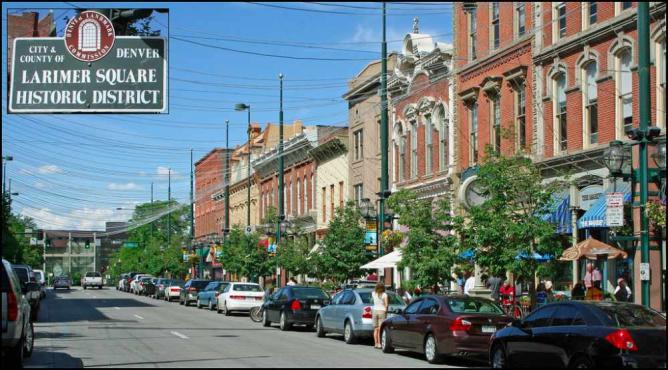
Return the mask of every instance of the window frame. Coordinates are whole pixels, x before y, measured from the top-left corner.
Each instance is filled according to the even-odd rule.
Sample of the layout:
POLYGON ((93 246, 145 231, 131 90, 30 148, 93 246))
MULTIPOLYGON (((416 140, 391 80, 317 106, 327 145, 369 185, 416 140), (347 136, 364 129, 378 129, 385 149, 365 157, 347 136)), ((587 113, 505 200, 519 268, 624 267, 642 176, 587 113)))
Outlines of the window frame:
POLYGON ((526 33, 526 2, 516 2, 514 5, 514 30, 515 38, 519 38, 523 37, 526 33))
POLYGON ((411 130, 410 129, 411 135, 411 159, 410 167, 411 179, 416 179, 418 176, 418 150, 417 152, 418 146, 418 126, 417 121, 414 120, 410 122, 411 130))
POLYGON ((500 2, 490 2, 490 50, 497 50, 500 46, 500 2))
POLYGON ((477 59, 477 52, 476 48, 477 38, 477 10, 474 8, 468 11, 468 51, 469 61, 473 61, 477 59))
POLYGON ((496 153, 501 153, 501 140, 502 142, 501 133, 501 97, 499 92, 494 95, 489 99, 491 106, 490 112, 491 132, 492 144, 493 148, 496 153))
POLYGON ((598 62, 594 60, 590 60, 583 65, 580 71, 581 75, 581 88, 583 100, 583 148, 588 148, 598 144, 598 92, 597 94, 598 86, 596 82, 598 75, 598 62), (595 97, 590 97, 590 82, 593 82, 595 85, 594 89, 595 97), (590 70, 591 66, 594 66, 594 75, 592 80, 590 74, 590 70), (593 129, 594 126, 596 130, 593 129))
POLYGON ((553 91, 553 131, 555 136, 554 155, 565 153, 568 149, 567 114, 566 109, 567 103, 567 99, 565 90, 567 89, 567 76, 565 71, 561 71, 553 76, 552 75, 553 91), (559 89, 559 81, 560 77, 564 79, 563 87, 559 89), (563 98, 563 105, 560 99, 561 95, 563 98))
POLYGON ((439 128, 439 171, 445 171, 447 167, 447 150, 449 130, 449 123, 445 113, 445 109, 443 106, 439 106, 437 111, 439 128))
POLYGON ((432 116, 430 113, 424 115, 423 120, 424 118, 425 138, 424 142, 425 150, 425 175, 431 175, 433 172, 433 162, 432 158, 433 150, 433 125, 432 116))
POLYGON ((469 107, 469 159, 470 165, 475 165, 478 161, 479 157, 478 152, 478 102, 476 101, 471 103, 469 107))
POLYGON ((633 74, 632 70, 633 62, 633 53, 631 47, 624 47, 614 55, 615 90, 616 91, 615 104, 616 109, 615 122, 615 130, 617 139, 625 138, 625 132, 627 127, 633 127, 633 74), (625 99, 630 97, 630 115, 624 116, 625 99), (624 90, 625 85, 623 79, 623 73, 629 73, 628 91, 624 90), (628 71, 623 71, 623 59, 626 54, 628 57, 628 71))
POLYGON ((516 143, 517 147, 524 151, 527 147, 526 122, 526 84, 523 80, 516 83, 513 94, 514 95, 515 117, 515 125, 517 133, 516 143))

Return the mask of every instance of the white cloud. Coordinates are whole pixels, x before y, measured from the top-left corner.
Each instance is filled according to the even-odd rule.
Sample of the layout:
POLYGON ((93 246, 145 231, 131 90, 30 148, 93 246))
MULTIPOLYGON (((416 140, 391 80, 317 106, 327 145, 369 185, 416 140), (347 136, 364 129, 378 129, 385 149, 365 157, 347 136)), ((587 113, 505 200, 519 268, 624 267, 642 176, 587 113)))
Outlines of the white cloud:
POLYGON ((104 230, 108 221, 127 221, 132 215, 134 207, 134 203, 129 203, 124 205, 123 210, 117 210, 113 208, 87 208, 71 210, 69 213, 65 214, 53 211, 48 208, 33 208, 29 207, 23 208, 20 212, 21 215, 33 218, 39 228, 49 229, 82 230, 104 230))
POLYGON ((26 174, 31 175, 34 173, 30 168, 23 168, 18 171, 22 174, 26 174))
POLYGON ((63 173, 62 169, 55 165, 45 165, 38 168, 38 172, 41 174, 50 174, 63 173))
POLYGON ((140 187, 136 184, 132 182, 131 182, 124 184, 112 183, 108 184, 107 188, 110 190, 122 190, 120 191, 135 190, 140 189, 140 187))
POLYGON ((155 177, 157 180, 168 181, 171 172, 171 179, 173 180, 177 179, 181 179, 182 177, 179 173, 173 169, 170 170, 168 167, 162 166, 158 166, 156 170, 156 175, 155 177))
POLYGON ((40 181, 36 181, 34 184, 35 187, 39 189, 43 189, 47 188, 47 184, 44 183, 40 181))

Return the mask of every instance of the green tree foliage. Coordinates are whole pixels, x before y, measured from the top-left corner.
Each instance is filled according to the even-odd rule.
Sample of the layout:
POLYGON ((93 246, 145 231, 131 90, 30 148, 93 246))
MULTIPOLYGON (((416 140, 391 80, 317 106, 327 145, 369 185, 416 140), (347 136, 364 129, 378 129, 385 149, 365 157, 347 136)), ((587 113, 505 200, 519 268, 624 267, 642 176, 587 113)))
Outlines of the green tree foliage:
POLYGON ((133 216, 129 223, 142 223, 154 216, 166 213, 168 209, 176 209, 156 220, 145 224, 129 231, 128 236, 129 241, 138 243, 138 248, 120 248, 115 254, 112 260, 111 274, 117 277, 120 273, 132 271, 143 272, 159 276, 169 275, 173 277, 183 277, 189 268, 188 264, 183 262, 181 247, 189 243, 190 233, 189 208, 185 206, 180 207, 176 201, 158 201, 151 203, 147 203, 136 206, 133 216), (168 230, 172 231, 169 239, 167 235, 168 230))
POLYGON ((313 258, 310 254, 310 249, 307 239, 303 236, 303 232, 297 231, 294 237, 284 237, 277 251, 278 264, 293 274, 298 275, 304 274, 307 275, 314 273, 315 269, 313 258))
POLYGON ((13 214, 11 208, 11 201, 8 193, 3 192, 2 207, 2 257, 15 264, 27 264, 37 269, 42 269, 44 260, 42 246, 30 246, 30 237, 35 235, 25 235, 26 229, 37 230, 37 226, 31 218, 13 214))
POLYGON ((559 256, 562 248, 555 235, 555 226, 549 222, 542 220, 541 215, 550 212, 554 202, 552 196, 561 184, 543 184, 541 175, 537 167, 529 159, 519 155, 504 158, 488 150, 485 162, 479 168, 478 178, 481 188, 488 194, 488 199, 481 206, 470 208, 468 219, 461 231, 465 245, 473 247, 476 261, 479 265, 492 271, 510 271, 531 282, 540 262, 531 257, 536 253, 544 255, 559 256))
POLYGON ((407 237, 407 243, 402 249, 402 260, 399 265, 400 268, 408 267, 411 269, 412 281, 419 286, 425 287, 443 283, 450 279, 452 266, 458 261, 458 256, 461 251, 459 239, 453 232, 462 222, 461 217, 452 217, 449 201, 444 198, 434 202, 418 199, 415 193, 409 190, 403 189, 389 197, 388 206, 398 214, 402 224, 408 227, 409 231, 405 233, 407 237))
POLYGON ((355 203, 351 201, 344 206, 337 208, 334 218, 329 222, 329 229, 322 242, 323 246, 319 253, 312 256, 318 277, 326 277, 336 282, 340 282, 358 277, 364 273, 359 267, 371 260, 364 247, 364 241, 365 229, 360 225, 361 215, 355 203))
POLYGON ((270 257, 265 247, 258 245, 259 241, 259 236, 256 232, 246 235, 244 230, 239 225, 235 225, 230 232, 226 245, 223 247, 221 260, 225 269, 231 273, 236 274, 240 277, 246 277, 252 280, 256 279, 260 276, 266 276, 271 274, 275 266, 275 261, 273 257, 270 257))

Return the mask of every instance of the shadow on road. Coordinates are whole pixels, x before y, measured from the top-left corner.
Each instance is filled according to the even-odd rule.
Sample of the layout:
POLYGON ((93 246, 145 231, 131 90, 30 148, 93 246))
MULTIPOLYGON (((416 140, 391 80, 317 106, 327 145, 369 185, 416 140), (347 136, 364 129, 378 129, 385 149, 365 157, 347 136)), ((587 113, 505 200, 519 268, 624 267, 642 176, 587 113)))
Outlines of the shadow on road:
POLYGON ((34 336, 35 340, 46 339, 64 339, 71 338, 84 337, 82 336, 77 334, 69 333, 51 332, 35 331, 35 332, 34 336))
MULTIPOLYGON (((140 328, 143 330, 174 330, 197 331, 261 331, 274 330, 269 328, 204 328, 182 327, 153 327, 141 326, 140 328)), ((138 329, 138 326, 113 326, 100 325, 96 326, 89 326, 88 329, 120 329, 125 330, 138 329)), ((118 322, 115 319, 114 322, 118 322)))
POLYGON ((82 359, 73 357, 66 353, 58 352, 54 351, 58 349, 64 349, 64 347, 52 347, 47 349, 35 348, 31 357, 24 362, 24 367, 29 368, 83 368, 83 363, 82 359))
POLYGON ((87 367, 106 367, 129 366, 133 366, 138 367, 142 365, 165 364, 172 364, 190 362, 213 361, 238 360, 251 359, 269 358, 272 356, 245 356, 243 357, 223 357, 203 359, 187 359, 183 360, 161 361, 134 362, 128 363, 101 364, 99 365, 94 364, 90 365, 87 365, 87 367))

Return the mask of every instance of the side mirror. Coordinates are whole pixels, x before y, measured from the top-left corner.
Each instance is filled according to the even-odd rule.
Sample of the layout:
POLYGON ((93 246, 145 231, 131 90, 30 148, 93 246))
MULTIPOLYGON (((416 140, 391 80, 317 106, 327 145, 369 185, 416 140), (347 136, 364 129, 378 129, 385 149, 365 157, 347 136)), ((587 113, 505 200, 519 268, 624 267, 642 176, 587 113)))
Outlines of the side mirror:
POLYGON ((404 309, 402 308, 396 308, 393 312, 393 313, 398 314, 400 315, 404 313, 404 309))

